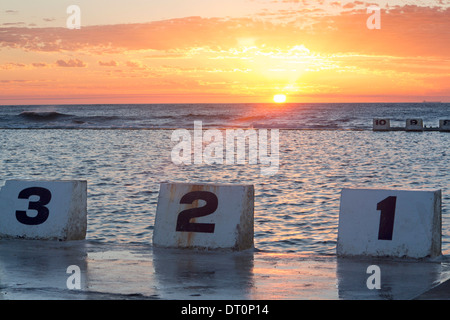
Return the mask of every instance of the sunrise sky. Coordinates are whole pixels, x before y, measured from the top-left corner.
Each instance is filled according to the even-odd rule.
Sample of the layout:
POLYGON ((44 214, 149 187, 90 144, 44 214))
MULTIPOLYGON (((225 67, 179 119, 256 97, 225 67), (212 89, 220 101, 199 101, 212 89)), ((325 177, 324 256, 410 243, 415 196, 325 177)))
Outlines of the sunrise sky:
POLYGON ((339 1, 335 0, 312 1, 308 0, 132 0, 124 1, 102 0, 39 0, 2 0, 0 4, 0 104, 145 103, 198 103, 271 102, 275 94, 285 94, 288 102, 402 102, 430 100, 450 102, 450 0, 339 1), (77 5, 80 9, 81 29, 69 29, 67 7, 77 5), (369 29, 366 22, 373 14, 366 11, 372 4, 380 7, 380 29, 369 29))

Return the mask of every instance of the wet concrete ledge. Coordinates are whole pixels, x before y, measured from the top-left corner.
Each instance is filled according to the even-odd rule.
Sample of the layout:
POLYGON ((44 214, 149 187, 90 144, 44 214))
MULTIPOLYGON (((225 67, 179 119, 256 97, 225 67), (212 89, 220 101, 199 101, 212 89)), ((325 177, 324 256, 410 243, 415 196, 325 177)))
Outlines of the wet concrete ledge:
POLYGON ((450 299, 450 258, 443 256, 433 259, 413 260, 369 258, 339 258, 333 255, 328 256, 306 255, 248 250, 240 252, 187 250, 155 248, 151 246, 109 244, 83 240, 66 242, 27 240, 0 240, 0 299, 13 300, 105 300, 123 299, 172 300, 388 300, 432 299, 445 300, 450 299), (372 275, 366 271, 371 264, 380 267, 380 289, 368 289, 366 281, 372 275), (80 289, 69 289, 66 282, 73 274, 67 272, 67 267, 77 265, 80 271, 80 289))
POLYGON ((428 291, 416 297, 415 300, 450 300, 450 280, 446 280, 428 291))

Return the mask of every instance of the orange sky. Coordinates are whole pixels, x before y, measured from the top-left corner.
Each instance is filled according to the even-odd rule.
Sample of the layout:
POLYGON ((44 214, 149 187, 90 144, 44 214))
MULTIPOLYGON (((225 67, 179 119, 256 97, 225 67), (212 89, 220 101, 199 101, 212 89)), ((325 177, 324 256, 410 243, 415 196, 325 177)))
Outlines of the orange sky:
POLYGON ((50 0, 40 1, 31 8, 8 0, 4 0, 0 6, 0 104, 126 103, 271 102, 274 94, 285 93, 289 102, 337 102, 418 101, 427 100, 450 101, 450 5, 443 1, 358 1, 236 0, 216 2, 170 0, 164 1, 144 1, 132 0, 118 4, 99 1, 96 7, 87 1, 78 1, 81 12, 81 28, 72 30, 66 27, 68 1, 62 1, 57 6, 50 0), (365 25, 368 18, 367 7, 376 3, 380 8, 381 28, 371 30, 365 25))

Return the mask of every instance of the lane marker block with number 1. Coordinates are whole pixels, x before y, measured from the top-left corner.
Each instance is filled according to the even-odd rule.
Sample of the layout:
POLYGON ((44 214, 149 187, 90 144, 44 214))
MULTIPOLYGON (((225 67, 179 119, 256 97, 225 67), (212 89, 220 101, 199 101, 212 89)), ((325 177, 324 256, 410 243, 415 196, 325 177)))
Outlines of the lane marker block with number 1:
POLYGON ((0 238, 15 238, 49 240, 80 240, 85 238, 87 226, 87 181, 44 181, 8 180, 0 191, 0 238))
POLYGON ((224 185, 177 183, 161 183, 160 188, 153 237, 153 245, 161 247, 188 248, 221 249, 244 250, 253 247, 254 219, 254 187, 250 185, 224 185))
POLYGON ((342 256, 381 256, 414 258, 435 257, 441 255, 441 190, 432 190, 428 191, 414 190, 353 189, 343 189, 341 193, 337 247, 337 255, 342 256))

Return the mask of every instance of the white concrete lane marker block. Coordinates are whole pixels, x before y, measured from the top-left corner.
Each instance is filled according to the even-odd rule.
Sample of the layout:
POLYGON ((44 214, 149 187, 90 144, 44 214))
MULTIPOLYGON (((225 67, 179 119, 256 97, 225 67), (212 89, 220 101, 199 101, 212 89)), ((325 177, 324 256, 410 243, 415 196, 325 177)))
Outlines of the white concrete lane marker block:
POLYGON ((450 120, 439 120, 439 127, 440 131, 449 131, 450 133, 450 120))
POLYGON ((194 248, 243 250, 253 248, 254 232, 254 185, 242 185, 171 183, 161 183, 160 188, 153 237, 153 245, 161 247, 194 248))
POLYGON ((441 190, 424 191, 420 190, 394 190, 372 189, 343 189, 341 193, 337 247, 337 255, 342 256, 380 256, 418 258, 441 256, 441 190))
POLYGON ((39 181, 17 180, 8 180, 0 191, 0 238, 17 238, 51 240, 78 240, 85 239, 87 227, 87 181, 39 181))
POLYGON ((406 125, 405 130, 408 131, 423 131, 423 120, 421 119, 407 119, 406 121, 406 125))
POLYGON ((373 119, 373 131, 389 131, 390 129, 390 119, 373 119))

